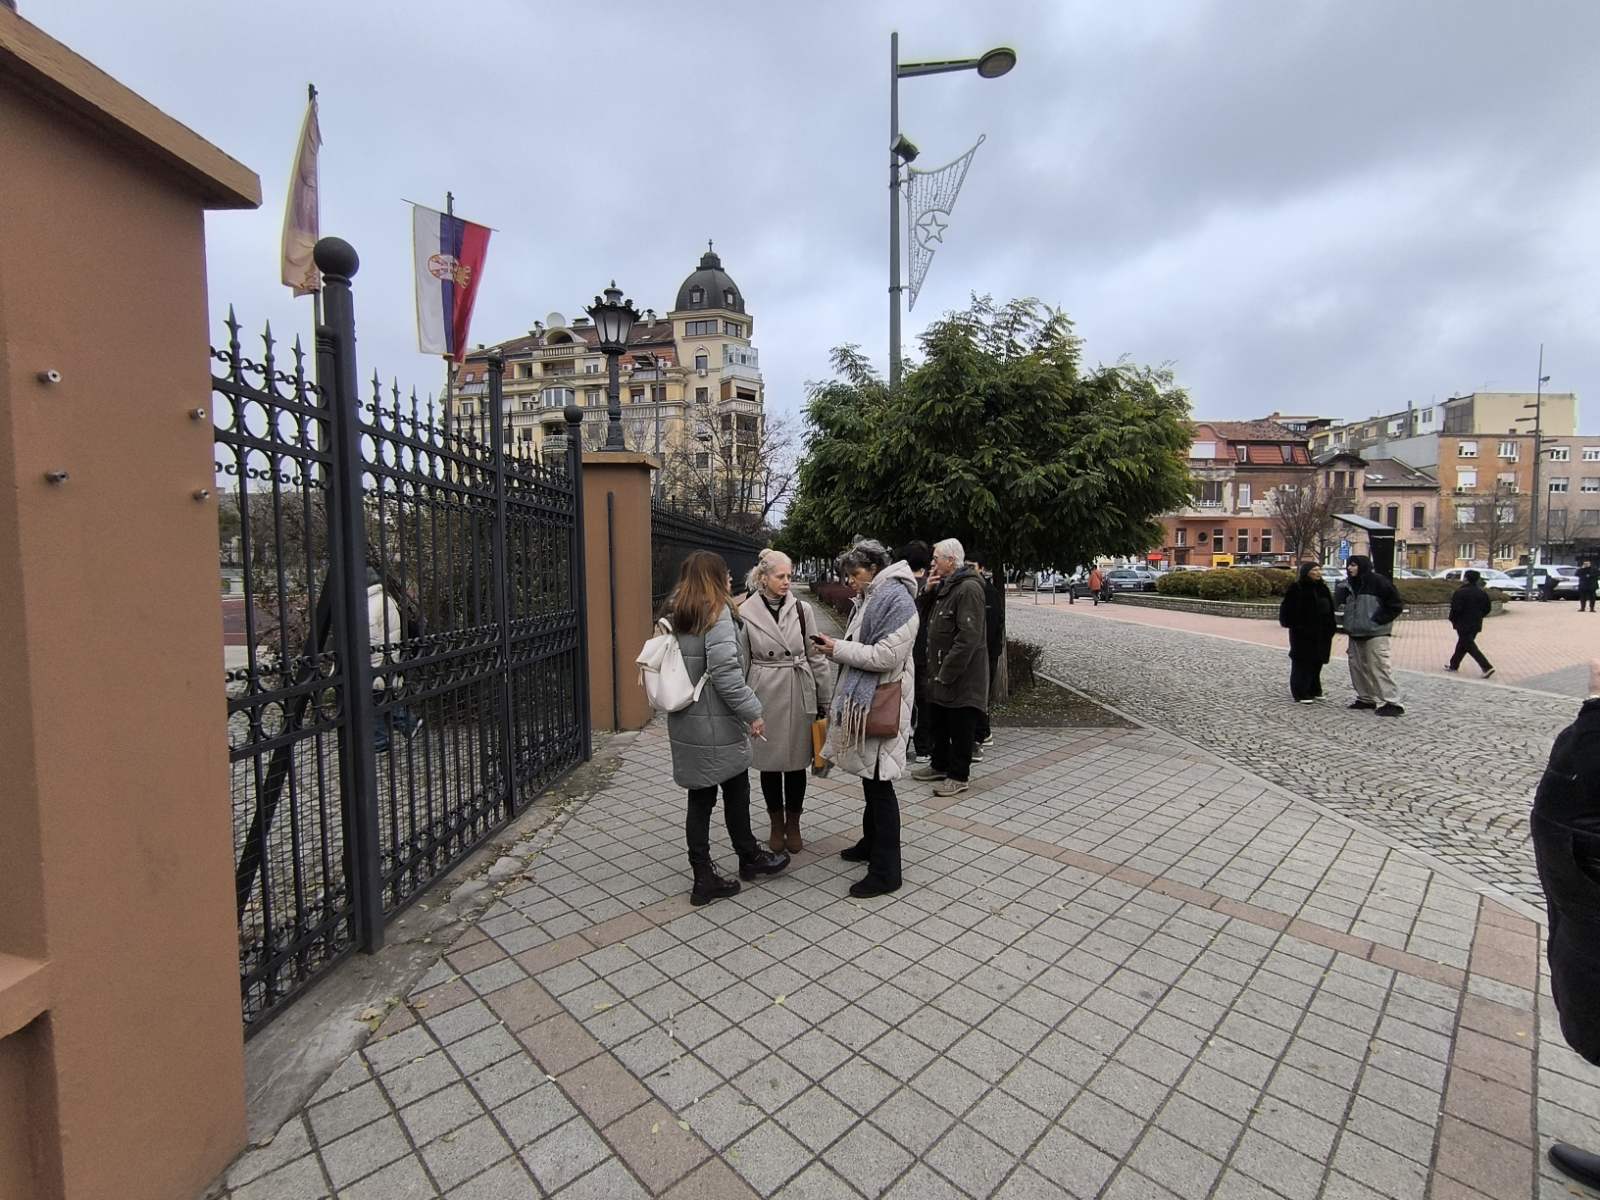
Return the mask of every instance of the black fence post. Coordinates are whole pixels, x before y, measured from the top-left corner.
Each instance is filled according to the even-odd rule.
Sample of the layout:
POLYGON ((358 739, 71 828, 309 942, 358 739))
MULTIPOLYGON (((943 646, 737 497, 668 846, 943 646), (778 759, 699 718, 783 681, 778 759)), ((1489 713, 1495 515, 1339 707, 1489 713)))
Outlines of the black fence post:
POLYGON ((582 460, 583 454, 582 426, 584 413, 581 407, 572 404, 564 409, 567 434, 568 475, 573 489, 574 515, 572 561, 572 594, 578 621, 577 683, 578 717, 580 724, 582 759, 588 762, 592 757, 592 729, 589 669, 584 493, 582 460))
POLYGON ((340 733, 340 774, 345 853, 357 945, 368 953, 383 947, 384 933, 376 781, 375 726, 366 577, 367 557, 360 419, 351 279, 360 265, 355 249, 339 238, 322 238, 315 247, 314 259, 323 276, 323 324, 317 332, 319 378, 330 386, 334 459, 332 486, 334 519, 330 524, 330 578, 337 583, 334 624, 336 653, 345 683, 344 721, 340 733))
POLYGON ((499 633, 500 668, 497 691, 501 745, 500 770, 504 783, 504 811, 507 818, 516 813, 515 732, 515 715, 512 704, 511 619, 507 573, 507 496, 503 401, 503 357, 492 353, 487 360, 488 403, 491 425, 490 449, 493 463, 495 500, 491 546, 494 613, 499 633))

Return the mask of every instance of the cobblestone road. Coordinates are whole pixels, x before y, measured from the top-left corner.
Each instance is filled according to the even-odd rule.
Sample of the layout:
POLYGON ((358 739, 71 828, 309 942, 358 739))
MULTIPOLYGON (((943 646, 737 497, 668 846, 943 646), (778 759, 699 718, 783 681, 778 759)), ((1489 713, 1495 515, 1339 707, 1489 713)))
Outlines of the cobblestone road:
POLYGON ((1154 726, 1182 736, 1283 786, 1468 872, 1475 878, 1538 905, 1541 896, 1528 838, 1527 811, 1552 739, 1576 715, 1576 701, 1531 691, 1485 685, 1476 680, 1396 672, 1407 702, 1406 716, 1391 722, 1343 707, 1352 698, 1345 661, 1336 657, 1323 674, 1329 701, 1317 706, 1295 706, 1288 697, 1286 650, 1111 619, 1084 605, 1047 607, 1013 600, 1008 609, 1008 634, 1046 645, 1046 670, 1063 681, 1154 726))

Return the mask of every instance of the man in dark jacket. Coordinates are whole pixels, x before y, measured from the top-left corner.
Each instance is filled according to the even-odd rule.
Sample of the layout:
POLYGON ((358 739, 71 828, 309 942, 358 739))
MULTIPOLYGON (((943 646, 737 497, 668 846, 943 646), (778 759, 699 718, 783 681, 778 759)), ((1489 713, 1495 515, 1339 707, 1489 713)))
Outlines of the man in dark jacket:
POLYGON ((1375 709, 1378 716, 1397 717, 1405 712, 1390 666, 1390 638, 1392 623, 1405 608, 1391 579, 1374 570, 1370 558, 1363 555, 1352 555, 1347 562, 1347 577, 1335 592, 1334 605, 1345 609, 1344 628, 1349 640, 1348 659, 1352 683, 1357 698, 1348 707, 1355 709, 1375 709))
MULTIPOLYGON (((979 551, 968 555, 968 563, 978 572, 985 589, 986 642, 989 669, 989 680, 991 693, 998 674, 999 657, 1003 653, 1005 642, 1005 601, 1001 585, 986 571, 987 555, 979 551)), ((979 718, 975 738, 974 761, 982 760, 982 747, 992 744, 993 739, 989 716, 989 705, 987 699, 979 718)))
MULTIPOLYGON (((1553 995, 1564 1039, 1585 1060, 1600 1067, 1600 1007, 1594 1000, 1600 993, 1600 662, 1591 663, 1590 698, 1584 703, 1575 722, 1558 735, 1535 797, 1530 823, 1537 867, 1547 903, 1548 923, 1547 953, 1553 995)), ((1550 1161, 1565 1173, 1592 1188, 1600 1188, 1600 1156, 1557 1141, 1549 1150, 1550 1161)))
POLYGON ((984 591, 978 573, 967 563, 961 542, 947 538, 935 544, 933 569, 940 579, 928 620, 928 695, 934 738, 930 763, 912 772, 912 779, 935 782, 934 795, 952 796, 967 790, 977 720, 988 699, 988 664, 984 591))
POLYGON ((1600 569, 1596 568, 1592 560, 1585 559, 1577 572, 1578 586, 1579 612, 1586 610, 1592 613, 1596 611, 1597 591, 1600 591, 1600 569))
POLYGON ((1481 576, 1478 571, 1470 569, 1464 572, 1462 585, 1453 594, 1450 606, 1450 621, 1458 636, 1457 644, 1446 670, 1457 672, 1464 656, 1470 656, 1479 665, 1485 678, 1493 675, 1495 670, 1475 643, 1492 608, 1492 599, 1480 583, 1481 576))
POLYGON ((932 560, 931 549, 925 541, 916 540, 908 543, 895 552, 895 558, 905 561, 918 581, 918 592, 915 602, 919 623, 913 647, 913 659, 915 686, 912 725, 912 743, 909 759, 913 762, 923 761, 931 754, 933 739, 931 721, 927 706, 927 628, 928 616, 937 590, 930 579, 932 560))

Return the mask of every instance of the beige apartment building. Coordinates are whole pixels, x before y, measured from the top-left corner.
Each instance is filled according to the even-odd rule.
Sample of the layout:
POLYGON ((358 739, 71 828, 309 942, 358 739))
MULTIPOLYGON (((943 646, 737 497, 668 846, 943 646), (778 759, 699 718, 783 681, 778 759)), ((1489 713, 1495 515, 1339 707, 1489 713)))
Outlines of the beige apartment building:
MULTIPOLYGON (((764 393, 752 318, 740 289, 724 269, 720 257, 710 248, 678 289, 672 309, 663 317, 650 308, 635 326, 620 364, 620 394, 626 447, 662 456, 664 467, 656 480, 661 495, 685 499, 704 483, 699 473, 714 481, 720 463, 731 479, 738 458, 759 445, 764 421, 764 393)), ((573 404, 583 407, 585 445, 595 449, 604 443, 607 419, 607 364, 591 320, 552 312, 523 336, 473 350, 458 369, 452 390, 450 417, 455 426, 488 437, 487 360, 492 353, 503 357, 502 398, 507 445, 513 454, 539 455, 547 437, 564 435, 562 410, 573 404)))
MULTIPOLYGON (((1415 467, 1432 467, 1440 461, 1438 440, 1441 435, 1531 433, 1536 392, 1476 392, 1434 403, 1349 422, 1331 424, 1310 433, 1312 453, 1318 457, 1340 449, 1367 456, 1391 457, 1415 467)), ((1538 399, 1542 410, 1542 432, 1548 436, 1573 436, 1578 428, 1578 399, 1575 393, 1545 393, 1538 399)))

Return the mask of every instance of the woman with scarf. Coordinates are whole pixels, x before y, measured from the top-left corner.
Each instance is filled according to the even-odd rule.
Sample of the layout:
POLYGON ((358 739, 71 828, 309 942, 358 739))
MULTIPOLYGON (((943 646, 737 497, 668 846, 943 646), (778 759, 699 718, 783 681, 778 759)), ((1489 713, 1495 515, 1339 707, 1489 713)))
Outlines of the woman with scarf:
POLYGON ((1336 626, 1332 594, 1323 580, 1320 564, 1301 563, 1297 580, 1289 585, 1280 606, 1279 623, 1289 630, 1291 669, 1290 686, 1292 698, 1300 704, 1312 704, 1323 695, 1320 679, 1321 668, 1329 661, 1336 626))
POLYGON ((842 557, 839 567, 858 597, 843 640, 815 634, 812 640, 840 667, 830 711, 830 727, 823 754, 829 761, 862 779, 865 803, 862 840, 840 854, 845 861, 868 863, 867 875, 849 888, 852 897, 867 898, 894 892, 901 886, 900 817, 893 781, 904 773, 915 686, 911 654, 919 624, 914 601, 918 584, 906 561, 891 562, 881 543, 863 539, 842 557), (898 730, 891 736, 870 736, 867 732, 868 717, 878 688, 899 684, 898 730))
POLYGON ((732 608, 727 564, 719 555, 699 550, 686 557, 666 610, 691 681, 706 683, 695 702, 667 716, 674 782, 688 791, 685 837, 694 881, 690 900, 695 907, 740 892, 740 882, 718 875, 712 860, 709 839, 710 816, 721 788, 726 829, 739 860, 739 876, 746 881, 782 871, 791 861, 786 853, 771 853, 761 848, 751 829, 749 769, 752 761, 751 739, 766 736, 762 704, 746 680, 749 670, 749 648, 742 624, 732 608))

